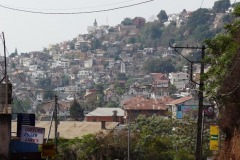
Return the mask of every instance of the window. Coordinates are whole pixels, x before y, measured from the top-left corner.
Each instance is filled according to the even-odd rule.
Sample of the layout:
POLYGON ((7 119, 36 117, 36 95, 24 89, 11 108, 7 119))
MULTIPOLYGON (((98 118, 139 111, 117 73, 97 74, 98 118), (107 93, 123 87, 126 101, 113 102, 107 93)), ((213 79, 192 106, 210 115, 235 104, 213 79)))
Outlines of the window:
POLYGON ((181 106, 178 106, 178 111, 181 111, 181 106))

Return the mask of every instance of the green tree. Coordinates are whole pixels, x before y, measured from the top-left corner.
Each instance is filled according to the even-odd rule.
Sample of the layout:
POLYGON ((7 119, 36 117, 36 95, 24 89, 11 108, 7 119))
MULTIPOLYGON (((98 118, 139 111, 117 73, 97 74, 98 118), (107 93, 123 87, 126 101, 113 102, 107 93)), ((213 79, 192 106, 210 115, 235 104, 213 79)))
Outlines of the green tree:
POLYGON ((175 85, 170 84, 169 87, 169 94, 171 95, 176 93, 177 91, 177 89, 175 85))
POLYGON ((146 23, 144 27, 141 30, 141 38, 142 42, 147 46, 145 47, 156 47, 158 44, 162 34, 162 27, 163 25, 158 21, 153 21, 155 22, 150 22, 146 23))
POLYGON ((27 113, 29 109, 30 110, 31 108, 31 103, 29 101, 25 100, 18 100, 17 98, 13 98, 13 103, 12 112, 15 113, 27 113))
POLYGON ((167 73, 174 72, 175 70, 175 68, 173 62, 170 60, 165 60, 163 61, 162 59, 158 58, 156 59, 149 59, 145 62, 144 62, 143 66, 143 70, 147 73, 167 73))
POLYGON ((95 50, 93 49, 99 49, 101 45, 101 41, 98 39, 96 38, 92 40, 92 45, 91 49, 95 50))
POLYGON ((38 86, 44 89, 48 89, 51 88, 51 77, 46 77, 48 78, 39 78, 37 82, 38 86))
POLYGON ((161 22, 159 23, 163 23, 167 21, 168 19, 168 18, 167 14, 165 10, 161 10, 157 16, 159 21, 161 22))
POLYGON ((69 85, 69 80, 70 78, 68 76, 64 75, 62 77, 62 86, 66 86, 69 85))
POLYGON ((71 50, 74 50, 75 48, 75 41, 70 41, 68 44, 71 50))
POLYGON ((132 19, 127 17, 128 18, 124 18, 124 20, 120 23, 123 25, 133 25, 133 20, 132 19))
POLYGON ((84 118, 84 109, 76 99, 75 97, 74 100, 71 105, 70 108, 70 116, 75 120, 83 120, 84 118))
POLYGON ((44 94, 43 95, 44 100, 49 99, 47 100, 52 100, 53 99, 55 95, 54 91, 50 90, 45 90, 44 94))
POLYGON ((119 104, 115 102, 111 101, 109 101, 106 105, 107 108, 114 108, 119 107, 119 104))
POLYGON ((11 53, 9 57, 13 58, 14 57, 18 55, 18 53, 17 48, 16 48, 14 53, 11 53))
POLYGON ((225 11, 227 11, 231 5, 230 0, 217 0, 219 1, 215 1, 213 8, 213 10, 217 13, 225 13, 225 11))
POLYGON ((136 38, 135 37, 131 37, 131 39, 130 37, 128 43, 134 44, 135 42, 136 44, 136 38))
POLYGON ((128 78, 125 73, 118 73, 117 76, 117 80, 122 80, 126 81, 128 78))
POLYGON ((239 131, 236 132, 235 128, 239 126, 240 117, 239 106, 240 101, 239 100, 240 91, 238 85, 239 87, 239 82, 235 80, 239 80, 240 71, 238 67, 239 63, 238 57, 240 56, 240 50, 239 52, 240 44, 240 24, 239 20, 240 16, 240 7, 239 5, 235 7, 233 14, 235 16, 231 23, 225 26, 226 31, 225 34, 221 34, 217 35, 212 39, 206 41, 209 48, 207 51, 207 56, 205 60, 207 64, 211 64, 211 67, 208 71, 204 77, 206 86, 205 84, 206 91, 208 96, 214 100, 219 108, 219 123, 220 127, 225 134, 226 138, 221 151, 219 159, 231 159, 232 154, 228 153, 238 154, 232 148, 238 144, 234 142, 229 144, 231 139, 236 138, 235 136, 239 134, 239 131), (224 148, 229 150, 224 150, 224 148))
POLYGON ((125 92, 124 88, 121 86, 120 87, 120 83, 116 81, 115 81, 114 85, 114 89, 117 94, 119 95, 123 95, 125 92))

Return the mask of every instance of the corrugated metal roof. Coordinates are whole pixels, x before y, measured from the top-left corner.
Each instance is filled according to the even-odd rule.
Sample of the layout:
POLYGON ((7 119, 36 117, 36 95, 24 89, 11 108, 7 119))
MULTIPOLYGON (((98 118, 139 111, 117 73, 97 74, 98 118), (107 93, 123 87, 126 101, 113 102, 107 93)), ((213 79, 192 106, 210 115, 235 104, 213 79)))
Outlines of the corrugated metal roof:
POLYGON ((124 116, 124 110, 120 108, 96 108, 95 110, 87 114, 86 116, 113 116, 114 111, 117 111, 117 115, 120 116, 124 116))
POLYGON ((193 98, 192 96, 186 96, 172 101, 168 103, 170 104, 168 105, 174 105, 182 103, 189 100, 193 98))

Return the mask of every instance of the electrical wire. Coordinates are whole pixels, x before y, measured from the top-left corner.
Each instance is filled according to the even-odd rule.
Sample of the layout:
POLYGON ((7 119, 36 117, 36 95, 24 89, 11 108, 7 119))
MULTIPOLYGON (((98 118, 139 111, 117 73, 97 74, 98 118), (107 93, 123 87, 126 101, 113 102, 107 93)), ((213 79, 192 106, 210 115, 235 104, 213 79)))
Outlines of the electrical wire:
POLYGON ((133 4, 117 7, 113 8, 98 10, 89 11, 85 11, 69 12, 45 12, 39 11, 27 10, 16 8, 8 7, 0 4, 0 7, 3 8, 16 11, 29 13, 38 14, 55 15, 68 15, 81 14, 85 14, 96 13, 105 12, 127 8, 131 7, 136 6, 147 3, 154 1, 155 0, 150 0, 146 1, 133 4))
POLYGON ((43 10, 47 11, 47 10, 51 11, 62 10, 60 11, 67 10, 74 10, 87 9, 101 7, 111 6, 113 5, 126 3, 131 1, 135 1, 133 0, 127 0, 125 1, 113 3, 102 5, 90 6, 79 8, 71 8, 65 9, 67 8, 62 9, 64 8, 60 9, 61 8, 57 9, 50 9, 32 8, 20 7, 3 5, 5 6, 13 8, 17 8, 20 9, 18 8, 29 10, 43 10))
POLYGON ((50 90, 35 89, 26 89, 22 88, 24 89, 17 89, 19 90, 23 90, 34 91, 38 91, 44 93, 44 92, 48 92, 61 93, 80 93, 83 91, 72 91, 74 90, 70 91, 58 91, 54 90, 48 91, 50 90))

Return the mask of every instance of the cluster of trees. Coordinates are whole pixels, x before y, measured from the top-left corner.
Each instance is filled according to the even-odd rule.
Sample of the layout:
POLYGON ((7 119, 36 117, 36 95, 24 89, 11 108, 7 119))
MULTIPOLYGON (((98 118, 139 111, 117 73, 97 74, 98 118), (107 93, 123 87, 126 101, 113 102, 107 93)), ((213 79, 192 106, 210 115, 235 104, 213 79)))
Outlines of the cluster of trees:
POLYGON ((170 59, 167 59, 163 60, 162 58, 159 58, 155 59, 148 59, 145 63, 144 61, 143 70, 147 73, 168 73, 175 72, 176 70, 174 62, 175 64, 175 62, 170 59))
MULTIPOLYGON (((139 116, 137 120, 130 125, 130 159, 141 160, 157 159, 166 160, 193 160, 194 156, 196 141, 196 125, 195 121, 188 119, 180 122, 170 119, 165 119, 160 116, 144 117, 146 116, 139 116)), ((97 134, 93 135, 93 134, 83 136, 82 138, 78 138, 70 140, 66 140, 62 139, 59 143, 59 149, 58 147, 59 155, 55 159, 69 160, 82 159, 80 160, 99 159, 126 159, 128 156, 128 131, 127 126, 125 129, 117 130, 113 130, 106 134, 101 132, 97 134)), ((205 158, 211 155, 208 148, 209 140, 209 134, 207 128, 204 133, 203 148, 203 154, 205 158)))
POLYGON ((239 104, 240 103, 239 98, 240 93, 239 86, 240 73, 239 67, 240 45, 240 29, 239 25, 240 23, 239 19, 240 15, 240 5, 235 6, 233 14, 234 16, 231 23, 225 26, 226 31, 225 34, 221 34, 217 35, 212 39, 206 41, 208 48, 208 53, 205 59, 207 64, 210 64, 211 66, 205 76, 206 91, 209 96, 210 97, 215 100, 216 104, 218 104, 220 117, 219 122, 220 127, 226 135, 225 143, 224 143, 220 153, 220 159, 230 159, 233 157, 237 159, 240 157, 240 155, 235 146, 238 146, 237 142, 239 141, 239 123, 238 123, 240 119, 239 104), (233 139, 235 139, 232 144, 229 142, 233 139))

